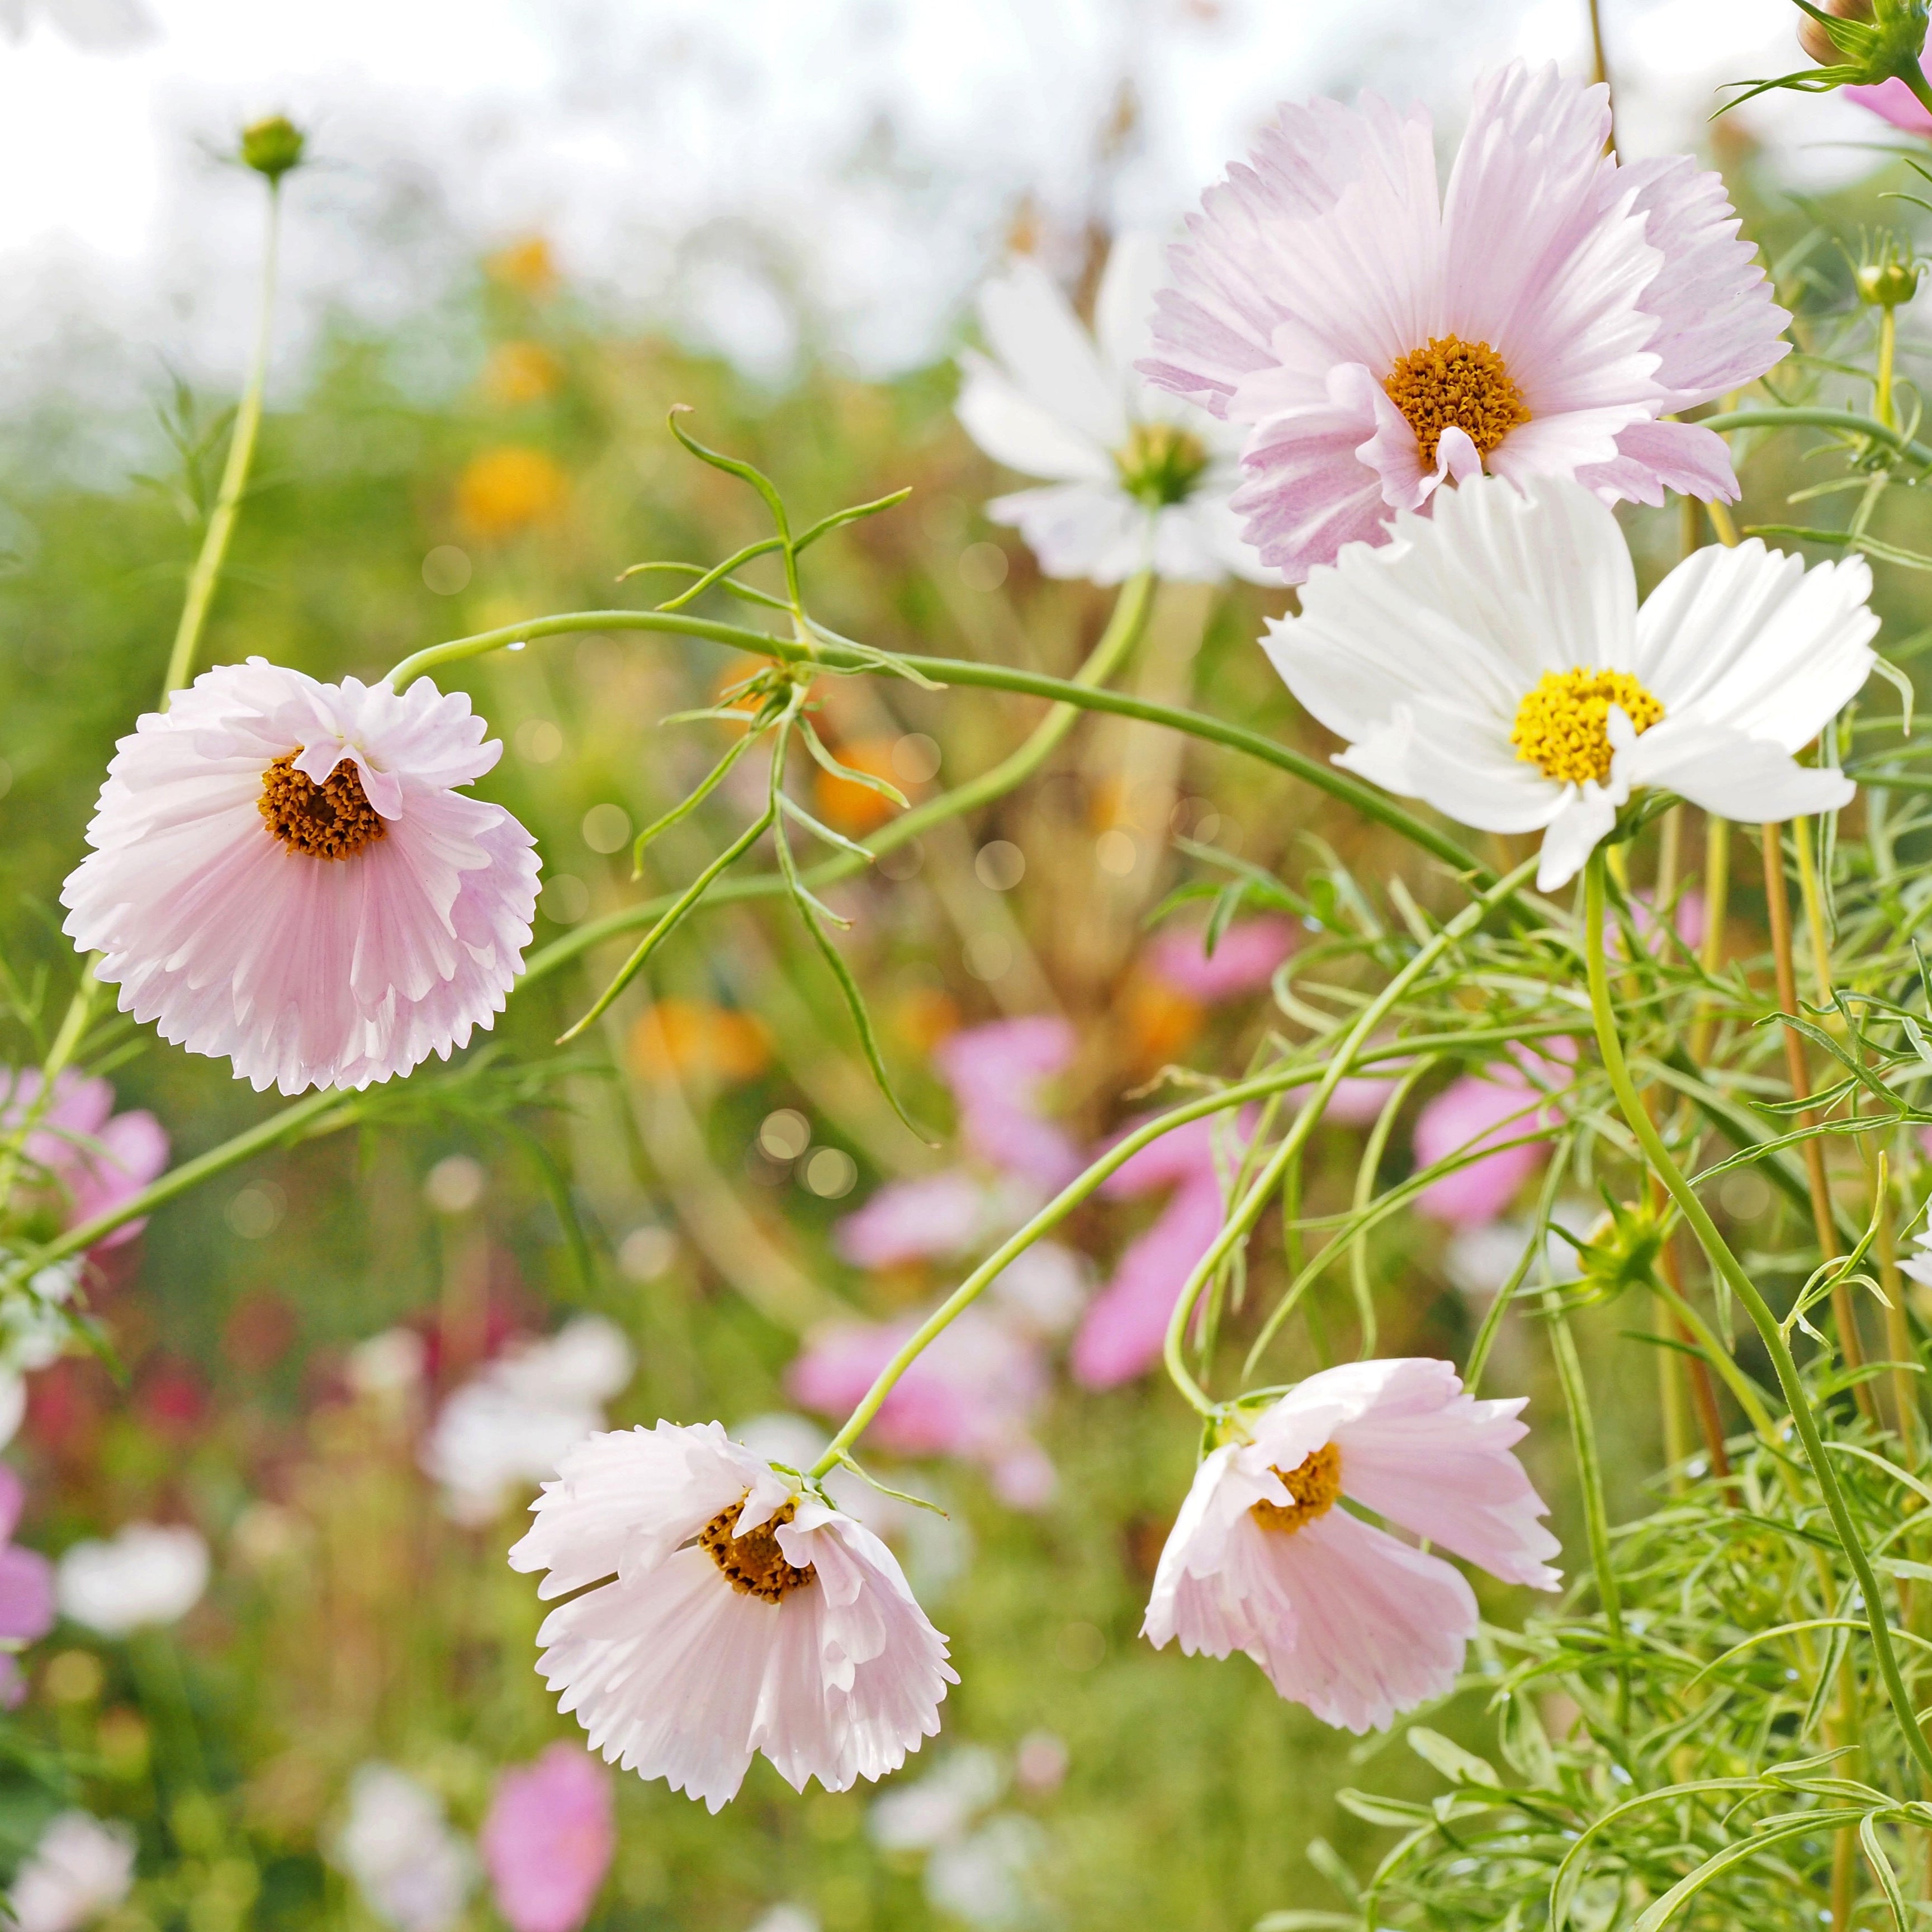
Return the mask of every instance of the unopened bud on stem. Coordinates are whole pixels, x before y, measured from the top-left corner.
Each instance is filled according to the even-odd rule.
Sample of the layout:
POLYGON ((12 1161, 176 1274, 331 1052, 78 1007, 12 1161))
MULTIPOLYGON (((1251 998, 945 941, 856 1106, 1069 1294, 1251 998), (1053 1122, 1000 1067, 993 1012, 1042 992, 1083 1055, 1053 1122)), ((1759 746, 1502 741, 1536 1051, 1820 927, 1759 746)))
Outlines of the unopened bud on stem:
POLYGON ((305 143, 305 136, 284 116, 276 116, 256 122, 243 130, 238 154, 244 165, 265 176, 273 184, 302 163, 305 143))
MULTIPOLYGON (((1802 17, 1798 29, 1798 40, 1804 52, 1821 66, 1835 66, 1844 58, 1825 24, 1808 14, 1802 17)), ((1872 0, 1822 0, 1822 10, 1834 18, 1868 24, 1873 20, 1872 0)))

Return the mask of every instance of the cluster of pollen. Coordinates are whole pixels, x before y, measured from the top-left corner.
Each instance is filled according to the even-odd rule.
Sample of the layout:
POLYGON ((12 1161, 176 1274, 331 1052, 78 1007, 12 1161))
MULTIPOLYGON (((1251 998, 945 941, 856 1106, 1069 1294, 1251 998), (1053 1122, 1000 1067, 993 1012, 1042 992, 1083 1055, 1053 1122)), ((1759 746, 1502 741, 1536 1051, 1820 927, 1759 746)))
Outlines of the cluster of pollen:
POLYGON ((1546 672, 1521 703, 1510 737, 1521 761, 1536 765, 1549 778, 1559 783, 1606 782, 1614 758, 1606 722, 1612 706, 1622 709, 1639 735, 1662 719, 1664 708, 1632 674, 1578 667, 1565 672, 1546 672))
POLYGON ((1124 490, 1154 509, 1184 502, 1207 465, 1209 453, 1199 439, 1187 430, 1167 422, 1136 423, 1126 443, 1113 455, 1124 490))
POLYGON ((1486 458, 1514 428, 1530 419, 1530 412, 1499 355, 1486 343, 1468 343, 1454 336, 1436 338, 1398 360, 1384 382, 1385 392, 1415 432, 1420 460, 1426 468, 1434 468, 1442 434, 1452 424, 1462 429, 1486 458))
POLYGON ((272 834, 292 850, 327 860, 345 860, 386 836, 386 824, 368 802, 353 760, 344 759, 320 786, 294 768, 294 752, 278 759, 262 773, 262 789, 257 807, 272 834))
POLYGON ((776 1538, 776 1530, 794 1520, 797 1498, 789 1499, 766 1523, 735 1538, 731 1529, 743 1509, 746 1496, 714 1516, 698 1534, 698 1543, 710 1556, 735 1590, 776 1604, 791 1592, 815 1582, 815 1570, 811 1565, 800 1569, 788 1561, 776 1538))
POLYGON ((1331 1442, 1314 1450, 1292 1471, 1274 1470, 1294 1500, 1286 1506, 1263 1500, 1252 1505, 1251 1513, 1264 1528, 1290 1533, 1328 1512, 1341 1494, 1340 1456, 1338 1447, 1331 1442))

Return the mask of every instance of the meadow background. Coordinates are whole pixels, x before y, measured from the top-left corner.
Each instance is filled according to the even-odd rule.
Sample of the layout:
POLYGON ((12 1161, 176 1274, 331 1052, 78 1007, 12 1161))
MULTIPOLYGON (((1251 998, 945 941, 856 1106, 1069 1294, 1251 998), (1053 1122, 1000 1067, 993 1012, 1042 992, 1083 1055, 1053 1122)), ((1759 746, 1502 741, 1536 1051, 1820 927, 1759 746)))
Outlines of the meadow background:
MULTIPOLYGON (((352 10, 306 52, 215 6, 155 4, 142 38, 86 49, 57 10, 0 47, 0 888, 8 967, 58 1004, 71 982, 56 900, 113 742, 155 692, 218 458, 250 317, 258 184, 218 160, 242 119, 273 108, 307 117, 314 164, 286 191, 290 280, 255 478, 204 661, 259 653, 334 679, 376 676, 408 651, 544 610, 636 601, 618 572, 646 557, 710 561, 759 533, 754 504, 664 429, 674 404, 811 517, 910 485, 904 506, 820 547, 810 564, 819 616, 848 635, 1066 674, 1106 620, 1108 593, 1046 580, 980 506, 1010 482, 970 446, 950 411, 973 281, 1011 245, 1033 248, 1089 297, 1111 232, 1180 211, 1276 98, 1372 80, 1438 104, 1446 137, 1468 75, 1520 50, 1581 62, 1581 8, 1186 5, 1004 14, 982 32, 917 4, 827 9, 813 32, 757 6, 730 26, 672 4, 454 14, 352 10), (512 83, 532 37, 547 71, 512 83)), ((358 1882, 340 1836, 358 1768, 386 1763, 430 1792, 466 1844, 506 1769, 574 1738, 531 1669, 539 1608, 503 1560, 531 1485, 458 1505, 422 1466, 448 1398, 518 1340, 593 1314, 621 1330, 634 1364, 604 1402, 610 1420, 805 1424, 785 1373, 814 1326, 921 1306, 950 1283, 919 1267, 856 1269, 832 1231, 878 1186, 946 1164, 896 1122, 866 1076, 834 988, 793 920, 746 906, 705 914, 586 1038, 550 1045, 622 954, 607 945, 556 966, 460 1062, 458 1076, 418 1079, 368 1125, 265 1157, 158 1214, 105 1261, 94 1298, 112 1360, 70 1358, 33 1377, 9 1452, 27 1485, 17 1532, 52 1554, 136 1520, 193 1525, 214 1552, 207 1593, 178 1624, 122 1643, 64 1624, 26 1660, 28 1696, 0 1732, 0 1876, 63 1805, 129 1822, 142 1874, 116 1930, 370 1925, 423 1932, 501 1923, 487 1881, 458 1888, 456 1916, 412 1919, 358 1882)), ((1096 1394, 1058 1368, 1028 1426, 1058 1473, 1048 1496, 1016 1508, 961 1461, 878 1459, 887 1477, 944 1502, 888 1525, 965 1681, 945 1705, 945 1730, 887 1787, 799 1798, 757 1764, 723 1816, 614 1774, 618 1850, 592 1927, 862 1932, 964 1924, 1245 1927, 1274 1910, 1339 1903, 1322 1868, 1382 1835, 1334 1804, 1372 1754, 1382 1788, 1432 1788, 1397 1736, 1358 1743, 1280 1702, 1246 1665, 1156 1654, 1135 1640, 1160 1543, 1192 1466, 1191 1432, 1157 1377, 1096 1394)), ((1083 1144, 1168 1066, 1238 1066, 1267 1027, 1284 1023, 1264 988, 1215 1005, 1163 980, 1150 916, 1202 867, 1176 838, 1215 844, 1294 884, 1337 860, 1369 878, 1394 870, 1372 827, 1345 821, 1291 783, 1138 727, 1089 719, 1047 767, 836 899, 896 1076, 922 1118, 944 1124, 951 1105, 933 1049, 962 1028, 1039 1013, 1064 1016, 1078 1054, 1049 1096, 1053 1116, 1083 1144)), ((729 727, 661 724, 747 668, 707 646, 585 636, 473 665, 465 680, 507 754, 482 794, 516 812, 539 841, 542 949, 686 875, 736 828, 728 788, 629 876, 629 843, 722 752, 729 727)), ((1846 143, 1876 138, 1838 104, 1787 102, 1712 136, 1708 84, 1789 64, 1787 9, 1609 8, 1637 152, 1703 146, 1723 166, 1790 307, 1826 314, 1846 302, 1860 222, 1898 219, 1886 158, 1846 143)), ((1255 647, 1283 593, 1163 590, 1132 686, 1326 751, 1255 647)), ((969 777, 1025 734, 1036 706, 851 680, 826 693, 827 740, 915 794, 969 777)), ((1480 1318, 1480 1267, 1425 1214, 1395 1217, 1372 1242, 1382 1352, 1456 1354, 1480 1318)), ((122 1107, 148 1109, 179 1161, 247 1126, 270 1104, 206 1064, 132 1032, 111 1075, 122 1107)), ((1614 1504, 1633 1510, 1656 1462, 1652 1361, 1614 1307, 1585 1320, 1614 1504)), ((1099 1201, 1073 1230, 1091 1281, 1102 1281, 1159 1200, 1099 1201)), ((1309 1212, 1344 1205, 1361 1154, 1360 1130, 1326 1126, 1307 1180, 1309 1212)), ((1506 1335, 1494 1382, 1556 1413, 1533 1325, 1506 1335)), ((1285 1375, 1306 1372, 1354 1319, 1341 1288, 1282 1348, 1285 1375)), ((1742 521, 1783 518, 1800 459, 1772 455, 1753 471, 1742 521)), ((1894 637, 1932 622, 1932 602, 1901 572, 1881 584, 1894 637)), ((1532 1443, 1567 1544, 1578 1538, 1557 1446, 1532 1443)), ((1665 517, 1633 520, 1650 575, 1674 557, 1665 517)), ((826 817, 862 832, 872 798, 821 786, 826 817)), ((1405 1132, 1387 1150, 1383 1184, 1410 1163, 1405 1132)))

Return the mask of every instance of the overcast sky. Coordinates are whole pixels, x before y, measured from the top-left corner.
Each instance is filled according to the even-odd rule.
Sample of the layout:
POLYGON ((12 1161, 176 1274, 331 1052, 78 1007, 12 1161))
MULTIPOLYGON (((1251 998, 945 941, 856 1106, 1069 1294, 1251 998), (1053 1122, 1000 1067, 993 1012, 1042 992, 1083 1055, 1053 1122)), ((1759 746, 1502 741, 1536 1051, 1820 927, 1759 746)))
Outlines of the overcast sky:
MULTIPOLYGON (((1025 196, 1063 233, 1093 214, 1112 224, 1172 225, 1280 99, 1371 86, 1397 98, 1422 97, 1453 129, 1478 70, 1518 54, 1586 67, 1583 0, 0 0, 0 410, 25 393, 79 384, 98 402, 152 385, 164 362, 207 380, 230 380, 245 347, 257 238, 255 184, 216 158, 244 119, 281 110, 310 128, 319 165, 296 177, 290 196, 284 381, 296 380, 317 319, 332 302, 380 320, 431 303, 487 245, 541 232, 583 287, 629 313, 656 316, 776 378, 797 349, 798 322, 870 370, 904 367, 940 348, 1025 196), (1132 136, 1104 167, 1096 158, 1125 85, 1138 104, 1132 136)), ((1716 82, 1794 65, 1790 0, 1605 0, 1626 152, 1653 152, 1699 142, 1716 82)), ((1814 181, 1866 164, 1846 142, 1882 131, 1849 105, 1781 95, 1754 123, 1783 146, 1794 176, 1814 181)))

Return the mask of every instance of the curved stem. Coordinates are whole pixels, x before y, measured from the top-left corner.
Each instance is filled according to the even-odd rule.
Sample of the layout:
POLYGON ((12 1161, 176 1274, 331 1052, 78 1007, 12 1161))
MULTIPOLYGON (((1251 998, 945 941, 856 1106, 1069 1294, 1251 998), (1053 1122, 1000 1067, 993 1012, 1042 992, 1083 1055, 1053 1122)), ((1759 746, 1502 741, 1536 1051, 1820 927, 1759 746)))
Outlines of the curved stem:
POLYGON ((1604 947, 1604 862, 1600 847, 1589 857, 1586 874, 1586 955, 1589 993, 1599 1049, 1618 1106, 1655 1173, 1661 1178, 1710 1258, 1747 1311, 1774 1366, 1798 1434, 1838 1540, 1858 1585, 1880 1674, 1907 1748, 1925 1775, 1932 1778, 1932 1746, 1918 1723, 1886 1622, 1880 1586, 1856 1532, 1791 1351, 1773 1312, 1671 1156, 1634 1087, 1624 1055, 1611 1000, 1604 947))
POLYGON ((1808 406, 1750 408, 1723 412, 1702 419, 1697 425, 1722 434, 1738 429, 1816 427, 1861 435, 1888 446, 1919 466, 1932 466, 1932 450, 1874 418, 1852 411, 1808 406))
POLYGON ((189 683, 208 611, 247 484, 262 411, 269 358, 279 242, 280 205, 279 184, 272 182, 268 187, 268 209, 257 336, 251 364, 236 417, 218 496, 192 572, 163 683, 161 709, 166 710, 172 693, 189 683))
POLYGON ((1408 987, 1531 874, 1539 862, 1532 857, 1489 889, 1446 924, 1361 1011, 1328 1060, 1317 1088, 1189 1276, 1178 1298, 1164 1338, 1163 1358, 1170 1378, 1190 1405, 1206 1416, 1217 1408, 1186 1368, 1184 1358, 1186 1336, 1199 1296, 1235 1245, 1250 1232, 1290 1166, 1320 1120, 1330 1096, 1353 1069, 1355 1056, 1408 987))

